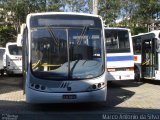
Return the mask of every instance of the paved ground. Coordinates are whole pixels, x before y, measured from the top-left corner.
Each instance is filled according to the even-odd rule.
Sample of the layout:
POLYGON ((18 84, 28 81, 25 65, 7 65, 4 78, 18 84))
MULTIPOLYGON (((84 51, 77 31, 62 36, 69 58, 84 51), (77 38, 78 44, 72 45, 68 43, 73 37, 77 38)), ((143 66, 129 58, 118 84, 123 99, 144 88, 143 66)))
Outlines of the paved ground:
MULTIPOLYGON (((20 86, 21 84, 22 77, 20 76, 15 76, 11 77, 3 76, 5 77, 0 77, 0 120, 7 120, 28 119, 45 119, 54 118, 61 120, 62 118, 73 119, 77 118, 77 120, 90 119, 90 120, 95 119, 99 120, 100 119, 109 119, 106 117, 111 117, 121 113, 122 114, 132 115, 137 114, 141 115, 148 114, 144 116, 141 117, 160 119, 160 91, 159 93, 160 87, 160 81, 154 82, 156 81, 146 81, 139 83, 132 81, 120 81, 112 82, 112 83, 108 85, 108 101, 100 104, 86 104, 88 103, 80 104, 48 104, 30 105, 25 103, 25 97, 22 90, 20 86), (159 115, 157 116, 152 116, 152 114, 159 115)), ((138 118, 140 117, 139 115, 138 118)))
POLYGON ((18 76, 9 77, 6 76, 2 77, 0 79, 0 100, 3 101, 18 101, 16 102, 20 101, 24 101, 24 97, 23 92, 21 88, 21 83, 22 77, 20 76, 16 77, 18 76))

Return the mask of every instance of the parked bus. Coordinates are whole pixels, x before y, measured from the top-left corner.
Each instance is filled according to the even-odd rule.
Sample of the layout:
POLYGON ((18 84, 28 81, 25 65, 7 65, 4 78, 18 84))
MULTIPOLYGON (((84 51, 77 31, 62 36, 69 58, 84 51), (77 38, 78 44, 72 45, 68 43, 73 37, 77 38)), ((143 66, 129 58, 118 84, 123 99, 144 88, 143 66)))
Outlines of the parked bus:
POLYGON ((135 75, 136 79, 140 81, 141 79, 145 79, 160 80, 160 62, 159 64, 160 58, 160 30, 156 30, 147 33, 143 33, 133 36, 132 35, 133 43, 134 52, 135 58, 135 75))
POLYGON ((5 52, 5 48, 1 47, 0 48, 0 74, 3 75, 4 75, 4 71, 3 60, 3 56, 5 52))
POLYGON ((44 13, 33 13, 28 15, 26 21, 26 27, 22 36, 23 45, 24 71, 23 71, 25 78, 24 87, 25 85, 26 102, 31 103, 59 103, 82 102, 95 102, 106 101, 107 89, 107 85, 105 67, 105 56, 104 33, 104 28, 102 19, 100 16, 94 15, 75 13, 49 12, 44 13))
POLYGON ((3 65, 5 70, 7 74, 7 75, 16 74, 22 74, 22 47, 18 47, 16 42, 10 42, 6 44, 6 49, 5 53, 3 57, 3 65))
POLYGON ((110 28, 105 28, 106 48, 107 54, 106 52, 107 64, 107 69, 106 67, 107 73, 107 79, 108 81, 121 80, 134 80, 134 71, 133 48, 131 37, 131 33, 129 29, 125 28, 116 28, 108 27, 110 28))

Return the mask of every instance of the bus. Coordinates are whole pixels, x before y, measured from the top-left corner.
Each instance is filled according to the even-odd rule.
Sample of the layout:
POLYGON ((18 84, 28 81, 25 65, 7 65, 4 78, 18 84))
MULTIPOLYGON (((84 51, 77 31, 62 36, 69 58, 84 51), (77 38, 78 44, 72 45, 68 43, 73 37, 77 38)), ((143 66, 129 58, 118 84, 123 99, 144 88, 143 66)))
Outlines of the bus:
POLYGON ((90 102, 99 102, 106 101, 107 95, 107 84, 105 66, 105 60, 104 27, 103 22, 101 17, 96 15, 77 13, 51 12, 47 12, 43 13, 36 13, 28 14, 26 20, 26 26, 23 31, 22 37, 23 59, 24 66, 23 70, 24 76, 24 87, 26 99, 26 103, 67 103, 90 102))
POLYGON ((132 36, 134 52, 135 64, 135 76, 138 81, 141 81, 143 79, 156 80, 160 80, 160 62, 159 64, 160 58, 160 30, 156 30, 149 32, 145 33, 141 33, 137 35, 132 36))
POLYGON ((22 74, 22 47, 17 46, 17 43, 15 42, 8 42, 6 45, 6 50, 4 55, 3 56, 3 62, 4 70, 6 71, 7 75, 18 74, 22 74))
POLYGON ((130 29, 125 28, 107 27, 105 29, 105 42, 106 48, 107 54, 106 52, 107 66, 106 70, 107 72, 107 79, 108 81, 123 80, 134 80, 134 64, 133 47, 132 42, 130 29))
POLYGON ((5 52, 5 48, 1 47, 0 48, 0 73, 3 77, 4 73, 4 71, 3 60, 3 56, 5 52))

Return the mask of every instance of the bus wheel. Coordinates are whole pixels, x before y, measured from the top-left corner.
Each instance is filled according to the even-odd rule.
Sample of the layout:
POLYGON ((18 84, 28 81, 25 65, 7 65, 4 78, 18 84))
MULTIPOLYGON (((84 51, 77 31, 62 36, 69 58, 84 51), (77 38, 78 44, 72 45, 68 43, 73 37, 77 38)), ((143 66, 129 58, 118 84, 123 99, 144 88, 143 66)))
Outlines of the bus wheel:
POLYGON ((1 70, 0 72, 2 77, 4 74, 4 70, 1 70))
POLYGON ((140 73, 139 69, 137 67, 135 70, 135 78, 134 78, 136 82, 141 82, 140 73))
POLYGON ((6 73, 8 77, 12 77, 13 75, 14 74, 8 71, 6 71, 6 73))
POLYGON ((23 94, 27 93, 26 92, 25 89, 26 79, 26 75, 27 73, 23 71, 23 75, 22 84, 23 94))

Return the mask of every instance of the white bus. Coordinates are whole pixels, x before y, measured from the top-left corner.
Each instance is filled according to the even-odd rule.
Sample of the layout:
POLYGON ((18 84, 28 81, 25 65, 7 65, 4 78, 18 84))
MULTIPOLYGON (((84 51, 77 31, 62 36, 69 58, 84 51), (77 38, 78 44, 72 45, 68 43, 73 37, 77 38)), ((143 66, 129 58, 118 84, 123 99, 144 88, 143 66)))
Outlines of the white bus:
POLYGON ((10 42, 6 44, 6 49, 5 53, 3 57, 3 63, 5 71, 6 71, 7 75, 18 74, 22 74, 22 47, 17 46, 17 43, 15 42, 10 42))
POLYGON ((116 28, 108 27, 110 28, 105 28, 106 48, 107 54, 106 52, 107 64, 107 69, 106 67, 107 73, 107 79, 108 81, 121 80, 134 80, 134 71, 133 48, 131 37, 131 33, 129 29, 125 28, 116 28))
POLYGON ((140 79, 145 79, 160 80, 160 62, 159 64, 160 58, 160 30, 157 30, 146 33, 142 33, 137 35, 132 36, 134 52, 135 64, 135 76, 138 81, 142 80, 140 79))
POLYGON ((23 71, 25 78, 24 87, 25 85, 26 102, 31 103, 62 103, 85 102, 95 102, 106 101, 107 90, 107 86, 105 66, 105 56, 104 33, 104 28, 102 19, 100 16, 87 14, 74 13, 52 12, 48 12, 44 13, 33 13, 28 15, 26 21, 26 27, 22 36, 23 38, 23 45, 24 71, 23 71))
POLYGON ((4 75, 4 71, 3 60, 3 56, 5 52, 5 48, 1 47, 0 48, 0 74, 3 75, 4 75))

